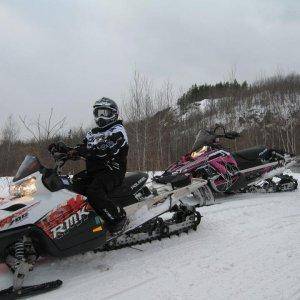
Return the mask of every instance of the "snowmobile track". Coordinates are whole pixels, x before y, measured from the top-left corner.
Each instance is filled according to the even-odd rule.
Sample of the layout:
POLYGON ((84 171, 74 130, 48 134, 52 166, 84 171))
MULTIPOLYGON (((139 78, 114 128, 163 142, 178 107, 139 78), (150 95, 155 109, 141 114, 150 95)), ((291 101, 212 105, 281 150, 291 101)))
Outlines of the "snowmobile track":
POLYGON ((131 247, 137 245, 141 245, 147 243, 151 243, 152 241, 159 240, 159 241, 165 238, 170 238, 175 235, 179 236, 182 233, 188 233, 192 228, 195 232, 199 224, 200 224, 202 216, 198 211, 194 210, 185 212, 179 211, 177 213, 182 213, 185 215, 179 217, 184 217, 185 221, 178 221, 178 216, 174 216, 170 224, 167 223, 170 220, 164 221, 161 217, 156 220, 152 220, 148 222, 142 226, 137 228, 132 231, 125 234, 113 240, 102 248, 94 250, 94 252, 112 251, 127 247, 131 247))

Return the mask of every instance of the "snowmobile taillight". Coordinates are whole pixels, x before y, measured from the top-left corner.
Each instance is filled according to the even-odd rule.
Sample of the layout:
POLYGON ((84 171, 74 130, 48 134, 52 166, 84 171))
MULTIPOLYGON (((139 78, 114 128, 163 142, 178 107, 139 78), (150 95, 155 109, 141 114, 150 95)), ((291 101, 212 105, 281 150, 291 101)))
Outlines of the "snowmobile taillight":
POLYGON ((29 196, 33 194, 37 191, 36 182, 36 178, 34 177, 32 177, 20 183, 10 185, 10 195, 14 197, 18 197, 29 196))

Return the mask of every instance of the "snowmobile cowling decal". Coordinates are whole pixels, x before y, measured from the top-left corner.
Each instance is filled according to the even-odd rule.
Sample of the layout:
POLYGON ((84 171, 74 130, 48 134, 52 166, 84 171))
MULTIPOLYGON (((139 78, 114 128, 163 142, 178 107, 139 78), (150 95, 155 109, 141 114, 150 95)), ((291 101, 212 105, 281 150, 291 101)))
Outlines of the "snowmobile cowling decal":
POLYGON ((28 216, 28 212, 27 209, 25 210, 23 210, 4 219, 5 220, 0 221, 0 229, 6 229, 11 226, 11 225, 20 221, 24 219, 28 216))
POLYGON ((3 230, 7 229, 14 224, 15 224, 22 221, 26 218, 28 217, 29 210, 35 205, 38 203, 34 203, 34 204, 28 207, 22 208, 22 209, 0 221, 0 230, 3 230))
POLYGON ((58 239, 68 234, 69 230, 79 225, 83 222, 87 220, 89 214, 92 209, 85 199, 82 195, 78 195, 74 198, 72 198, 66 202, 68 203, 59 206, 53 210, 40 220, 36 225, 42 229, 50 238, 54 239, 58 239))

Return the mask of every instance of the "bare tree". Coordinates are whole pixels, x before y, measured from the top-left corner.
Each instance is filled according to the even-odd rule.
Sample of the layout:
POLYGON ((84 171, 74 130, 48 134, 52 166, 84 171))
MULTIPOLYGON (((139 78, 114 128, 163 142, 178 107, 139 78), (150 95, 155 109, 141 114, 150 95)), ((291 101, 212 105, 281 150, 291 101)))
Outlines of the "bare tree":
POLYGON ((66 117, 63 118, 59 120, 53 120, 54 111, 51 107, 50 113, 47 119, 45 120, 41 120, 41 116, 39 114, 38 117, 34 120, 29 120, 28 122, 26 116, 19 116, 19 118, 22 123, 27 130, 31 135, 33 139, 37 142, 41 142, 43 140, 49 140, 53 138, 60 133, 64 126, 65 125, 66 117))
POLYGON ((150 139, 150 135, 149 128, 150 130, 149 118, 153 115, 154 111, 153 106, 153 89, 152 82, 144 76, 139 73, 135 70, 133 78, 133 81, 130 87, 130 96, 128 100, 124 106, 124 113, 126 117, 130 122, 127 127, 129 131, 129 135, 131 138, 134 145, 134 149, 131 148, 134 154, 134 159, 136 162, 137 170, 146 169, 147 156, 148 144, 150 139))
POLYGON ((2 139, 5 141, 9 141, 11 144, 16 141, 19 137, 20 129, 18 125, 15 121, 12 114, 7 119, 2 130, 2 139))
POLYGON ((1 155, 1 161, 0 165, 2 170, 6 175, 8 173, 13 161, 15 153, 15 149, 13 147, 14 143, 18 140, 20 131, 18 125, 15 121, 12 115, 10 115, 7 119, 2 130, 1 155))

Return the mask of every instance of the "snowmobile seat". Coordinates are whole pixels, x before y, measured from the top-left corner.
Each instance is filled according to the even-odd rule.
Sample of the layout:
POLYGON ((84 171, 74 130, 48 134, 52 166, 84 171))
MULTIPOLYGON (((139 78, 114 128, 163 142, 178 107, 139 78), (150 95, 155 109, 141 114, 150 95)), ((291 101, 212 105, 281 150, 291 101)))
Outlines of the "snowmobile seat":
POLYGON ((162 174, 153 178, 154 181, 161 184, 166 184, 170 183, 171 184, 173 189, 176 188, 182 187, 191 184, 191 178, 189 175, 185 174, 174 174, 170 172, 167 171, 162 174))
POLYGON ((261 157, 260 159, 260 154, 267 148, 265 147, 252 147, 254 148, 250 148, 235 152, 232 153, 232 154, 236 161, 240 170, 244 170, 245 169, 254 167, 262 164, 261 157))
POLYGON ((123 181, 122 185, 121 185, 112 191, 109 195, 112 198, 121 198, 130 196, 142 189, 149 177, 147 173, 141 172, 127 172, 123 181))

